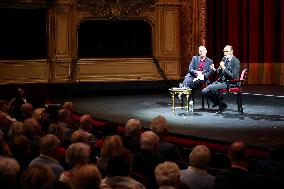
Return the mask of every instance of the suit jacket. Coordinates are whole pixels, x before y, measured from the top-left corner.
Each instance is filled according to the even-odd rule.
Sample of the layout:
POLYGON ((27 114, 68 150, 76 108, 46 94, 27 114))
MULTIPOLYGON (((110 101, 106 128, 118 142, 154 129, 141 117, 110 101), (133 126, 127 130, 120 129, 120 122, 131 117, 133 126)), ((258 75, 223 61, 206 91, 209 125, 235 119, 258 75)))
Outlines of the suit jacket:
MULTIPOLYGON (((198 68, 199 63, 200 59, 200 57, 198 56, 193 56, 193 57, 190 64, 189 63, 188 75, 187 73, 186 77, 196 77, 195 74, 198 68)), ((207 57, 205 59, 205 64, 202 71, 203 71, 205 78, 206 79, 208 79, 209 75, 211 74, 211 70, 210 65, 213 64, 213 60, 212 60, 207 57)))
POLYGON ((224 81, 222 82, 229 80, 235 79, 239 79, 240 73, 240 61, 234 56, 230 59, 232 60, 228 63, 227 64, 226 59, 224 56, 222 60, 223 61, 225 62, 225 67, 226 67, 223 71, 220 67, 217 69, 217 73, 220 75, 220 79, 217 81, 224 81))

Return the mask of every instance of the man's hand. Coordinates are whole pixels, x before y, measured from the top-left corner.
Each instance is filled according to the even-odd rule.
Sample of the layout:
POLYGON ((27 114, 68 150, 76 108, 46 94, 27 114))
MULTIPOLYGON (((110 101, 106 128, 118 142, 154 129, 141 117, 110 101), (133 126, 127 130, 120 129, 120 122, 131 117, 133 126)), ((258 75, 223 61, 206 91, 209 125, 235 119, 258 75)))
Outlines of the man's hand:
POLYGON ((223 69, 225 69, 225 64, 222 60, 220 63, 220 67, 223 69))
POLYGON ((214 72, 216 70, 213 63, 212 65, 211 63, 210 67, 214 72))

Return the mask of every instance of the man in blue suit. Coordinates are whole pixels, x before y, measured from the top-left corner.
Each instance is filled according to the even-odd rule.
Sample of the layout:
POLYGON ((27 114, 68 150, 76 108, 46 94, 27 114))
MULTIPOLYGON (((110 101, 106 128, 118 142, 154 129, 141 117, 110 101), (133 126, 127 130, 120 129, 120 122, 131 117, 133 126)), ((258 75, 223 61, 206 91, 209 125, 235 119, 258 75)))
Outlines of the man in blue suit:
POLYGON ((183 84, 183 85, 188 87, 192 89, 197 87, 201 85, 203 82, 207 82, 208 80, 208 78, 211 73, 212 69, 211 70, 211 65, 213 65, 213 60, 212 60, 207 57, 206 58, 207 50, 205 47, 206 46, 200 46, 199 49, 199 56, 193 56, 193 57, 189 66, 188 72, 184 79, 183 84))
MULTIPOLYGON (((227 84, 226 81, 228 80, 237 79, 239 78, 240 68, 240 62, 233 54, 233 47, 230 45, 226 45, 224 48, 223 53, 224 51, 224 56, 221 61, 218 69, 215 69, 213 63, 211 66, 212 71, 217 73, 220 77, 218 80, 209 85, 205 88, 202 91, 202 93, 209 97, 209 98, 213 103, 212 107, 216 107, 220 104, 220 100, 217 92, 218 90, 227 88, 227 84)), ((228 106, 224 103, 222 103, 222 110, 224 110, 228 106)))

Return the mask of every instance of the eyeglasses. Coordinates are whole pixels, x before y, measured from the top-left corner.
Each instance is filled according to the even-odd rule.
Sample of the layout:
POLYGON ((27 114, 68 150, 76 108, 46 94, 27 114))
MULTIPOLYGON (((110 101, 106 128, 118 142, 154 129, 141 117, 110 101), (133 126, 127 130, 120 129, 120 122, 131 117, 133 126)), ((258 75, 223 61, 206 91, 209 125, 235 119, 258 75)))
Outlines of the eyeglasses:
POLYGON ((225 50, 224 50, 223 52, 230 52, 225 50))

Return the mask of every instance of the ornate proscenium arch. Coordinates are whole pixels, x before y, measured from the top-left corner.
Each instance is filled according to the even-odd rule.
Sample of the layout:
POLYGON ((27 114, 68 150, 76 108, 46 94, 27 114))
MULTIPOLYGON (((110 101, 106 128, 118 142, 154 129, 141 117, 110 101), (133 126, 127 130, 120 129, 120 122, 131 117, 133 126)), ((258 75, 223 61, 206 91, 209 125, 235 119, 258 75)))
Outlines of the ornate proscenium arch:
POLYGON ((82 8, 87 10, 91 12, 93 15, 97 15, 108 18, 120 18, 128 16, 138 15, 142 14, 145 9, 152 9, 156 6, 155 5, 158 0, 76 0, 78 8, 82 8))

